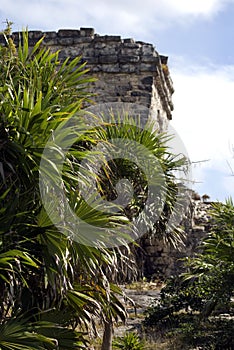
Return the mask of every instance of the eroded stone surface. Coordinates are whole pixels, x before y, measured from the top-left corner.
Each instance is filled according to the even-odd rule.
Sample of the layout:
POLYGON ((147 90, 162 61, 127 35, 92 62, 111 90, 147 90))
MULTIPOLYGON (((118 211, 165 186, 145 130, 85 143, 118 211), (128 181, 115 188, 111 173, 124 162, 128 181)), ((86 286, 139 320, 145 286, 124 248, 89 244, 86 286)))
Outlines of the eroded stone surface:
POLYGON ((143 272, 141 274, 153 279, 164 279, 172 275, 180 273, 183 265, 181 258, 190 257, 199 252, 199 248, 201 241, 211 229, 212 225, 211 217, 208 211, 211 209, 212 203, 203 201, 199 198, 196 199, 192 198, 185 218, 182 223, 184 226, 185 234, 184 245, 182 245, 177 249, 171 247, 161 240, 154 237, 148 237, 143 241, 144 253, 142 256, 143 264, 141 261, 143 272))
MULTIPOLYGON (((125 102, 138 104, 149 108, 151 117, 158 122, 157 127, 162 131, 166 130, 168 122, 172 117, 173 106, 171 97, 174 91, 172 82, 169 75, 169 71, 167 67, 167 57, 160 55, 152 44, 134 40, 130 38, 124 39, 117 35, 100 35, 96 34, 93 28, 82 28, 78 29, 61 29, 57 32, 29 31, 29 47, 32 47, 39 39, 43 37, 43 44, 50 48, 53 52, 60 50, 59 58, 61 62, 68 57, 74 58, 78 56, 82 56, 81 62, 87 62, 86 67, 90 69, 89 75, 98 79, 89 89, 97 95, 92 98, 98 103, 115 102, 125 102)), ((12 34, 17 45, 22 36, 22 33, 17 32, 12 34)), ((0 43, 4 45, 4 38, 0 35, 0 43)))

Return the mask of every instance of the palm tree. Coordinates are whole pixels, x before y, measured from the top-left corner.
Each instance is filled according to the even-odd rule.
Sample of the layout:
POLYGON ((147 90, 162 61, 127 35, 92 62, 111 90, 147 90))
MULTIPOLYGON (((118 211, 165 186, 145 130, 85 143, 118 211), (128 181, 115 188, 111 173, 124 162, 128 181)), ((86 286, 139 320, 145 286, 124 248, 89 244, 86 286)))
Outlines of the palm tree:
MULTIPOLYGON (((89 94, 85 92, 85 87, 92 80, 83 76, 87 71, 78 58, 60 64, 57 53, 52 53, 42 46, 42 40, 38 41, 31 51, 28 47, 28 33, 23 32, 19 47, 14 46, 7 28, 5 32, 6 46, 0 48, 1 103, 0 132, 1 136, 0 151, 0 173, 1 179, 0 194, 1 202, 0 231, 1 249, 0 253, 1 315, 0 327, 1 325, 0 347, 5 349, 22 348, 26 349, 55 348, 57 343, 60 349, 79 348, 86 345, 83 335, 75 330, 78 324, 85 326, 92 324, 93 317, 99 315, 106 301, 109 297, 106 287, 108 280, 105 276, 103 267, 113 263, 113 253, 105 249, 99 249, 76 243, 61 233, 53 223, 42 205, 39 184, 40 161, 46 144, 54 130, 81 109, 84 102, 89 100, 89 94), (31 344, 26 334, 30 334, 34 345, 31 344), (64 343, 63 338, 69 341, 64 343)), ((87 217, 92 225, 115 226, 116 216, 103 214, 87 206, 82 198, 74 195, 74 178, 76 174, 77 164, 87 144, 96 143, 95 138, 86 133, 65 157, 63 172, 63 178, 70 204, 82 216, 87 217)), ((84 121, 80 120, 82 131, 85 127, 84 121)), ((56 145, 58 154, 64 151, 56 145)), ((121 216, 117 221, 121 223, 121 216)))
MULTIPOLYGON (((126 312, 118 297, 123 293, 114 283, 118 277, 118 263, 131 266, 131 250, 126 243, 133 241, 150 228, 151 233, 164 236, 168 216, 174 210, 178 188, 174 172, 185 162, 171 154, 165 143, 167 137, 154 132, 150 127, 143 131, 138 125, 126 120, 118 125, 111 120, 107 123, 95 115, 98 127, 87 127, 87 121, 90 116, 83 111, 84 104, 90 103, 90 95, 87 91, 87 84, 93 80, 85 76, 87 72, 79 57, 72 60, 68 58, 63 63, 59 62, 59 52, 52 53, 42 45, 43 39, 39 40, 32 49, 28 49, 28 33, 23 31, 18 49, 15 47, 7 28, 5 32, 6 47, 0 47, 0 92, 1 96, 0 115, 0 197, 1 201, 0 216, 0 289, 1 296, 0 309, 0 347, 4 349, 55 349, 77 349, 86 347, 86 340, 83 333, 77 331, 78 327, 83 331, 95 326, 94 317, 101 317, 105 325, 103 348, 110 350, 113 320, 126 318, 126 312), (126 208, 117 203, 112 210, 104 210, 99 201, 91 196, 85 199, 79 187, 89 188, 87 178, 95 182, 102 200, 109 201, 115 194, 114 186, 124 174, 129 176, 134 193, 133 199, 126 208), (116 145, 112 139, 120 139, 137 145, 139 160, 150 155, 149 169, 155 174, 149 182, 143 170, 128 159, 119 160, 111 156, 116 145), (64 201, 54 192, 60 182, 70 209, 85 225, 91 226, 95 244, 87 244, 87 236, 81 225, 77 227, 64 218, 64 201), (157 224, 151 220, 149 227, 147 214, 159 210, 160 215, 157 224), (99 160, 104 164, 98 174, 93 171, 99 160), (152 194, 157 193, 155 198, 147 194, 150 183, 152 194), (113 238, 116 245, 114 249, 109 243, 113 243, 113 238), (62 158, 62 167, 58 164, 62 158)), ((175 242, 181 238, 179 231, 172 234, 168 229, 168 239, 175 242)))
MULTIPOLYGON (((170 136, 160 133, 154 128, 154 124, 150 122, 143 127, 140 119, 131 115, 126 114, 123 107, 123 114, 112 112, 115 107, 112 103, 112 109, 106 110, 103 123, 105 127, 98 129, 100 135, 100 139, 104 141, 105 145, 105 152, 107 160, 107 166, 98 170, 100 176, 98 189, 104 200, 116 200, 119 205, 118 209, 121 214, 126 216, 132 224, 128 233, 134 242, 128 245, 129 250, 126 255, 129 257, 128 264, 125 264, 125 272, 128 276, 129 271, 134 271, 134 262, 137 266, 137 258, 138 250, 143 238, 147 235, 153 235, 159 238, 163 238, 167 243, 180 244, 183 237, 182 231, 177 227, 169 224, 170 215, 173 215, 173 210, 176 210, 175 205, 177 200, 179 184, 176 183, 176 171, 183 168, 186 164, 186 158, 182 155, 179 156, 172 153, 167 145, 170 136), (128 183, 120 182, 120 188, 118 188, 119 181, 123 179, 128 179, 128 183), (121 203, 126 197, 129 201, 127 205, 121 203), (131 195, 130 201, 129 194, 131 195)), ((104 322, 104 332, 102 350, 110 350, 112 341, 113 329, 113 319, 116 314, 107 304, 104 322)), ((126 252, 126 247, 119 248, 121 258, 126 252)), ((121 277, 123 282, 124 276, 122 273, 121 277)), ((119 272, 123 269, 119 268, 119 272)))

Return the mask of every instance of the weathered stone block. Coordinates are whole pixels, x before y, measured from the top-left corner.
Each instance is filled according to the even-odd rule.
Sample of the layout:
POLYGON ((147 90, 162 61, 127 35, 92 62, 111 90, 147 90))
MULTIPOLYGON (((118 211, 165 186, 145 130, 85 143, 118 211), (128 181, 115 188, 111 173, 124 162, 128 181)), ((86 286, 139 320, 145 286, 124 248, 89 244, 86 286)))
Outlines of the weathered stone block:
POLYGON ((116 55, 117 55, 118 51, 115 46, 105 45, 106 46, 100 49, 97 49, 96 47, 96 54, 101 56, 116 55))
POLYGON ((135 63, 139 61, 140 59, 140 57, 136 55, 130 55, 132 56, 126 55, 119 55, 119 62, 122 63, 135 63))
POLYGON ((116 96, 110 96, 112 95, 106 96, 105 94, 105 102, 118 102, 119 100, 120 99, 116 96))
POLYGON ((122 49, 124 50, 126 49, 130 50, 128 49, 133 50, 138 50, 142 47, 141 46, 139 43, 133 42, 126 42, 124 41, 122 45, 122 49))
POLYGON ((121 36, 111 36, 106 35, 102 36, 95 36, 94 41, 97 42, 122 42, 121 40, 121 36))
POLYGON ((141 52, 140 48, 136 49, 132 49, 125 47, 121 47, 120 51, 120 55, 125 56, 141 56, 141 52))
POLYGON ((138 96, 151 98, 151 94, 149 92, 137 91, 132 91, 131 94, 131 96, 138 96))
POLYGON ((123 64, 121 65, 120 63, 120 71, 123 73, 135 73, 139 70, 138 69, 137 65, 129 64, 123 64))
POLYGON ((139 84, 137 87, 138 89, 144 91, 148 91, 150 94, 152 91, 152 85, 147 85, 139 84))
POLYGON ((95 39, 94 45, 93 45, 95 49, 96 50, 100 50, 104 49, 107 45, 107 43, 105 42, 96 42, 96 41, 95 39))
POLYGON ((155 66, 156 66, 155 64, 151 64, 141 63, 139 66, 139 70, 142 72, 154 72, 155 70, 155 66))
POLYGON ((94 65, 92 68, 92 73, 97 73, 102 72, 102 66, 100 65, 94 65))
POLYGON ((117 55, 102 55, 101 57, 100 55, 98 59, 99 63, 106 64, 111 64, 116 63, 118 62, 118 58, 117 55))
POLYGON ((83 44, 90 43, 94 40, 90 37, 73 37, 73 41, 75 45, 78 44, 83 44))
POLYGON ((59 45, 68 46, 73 45, 74 41, 72 37, 70 38, 71 37, 67 37, 65 38, 62 37, 58 38, 58 43, 59 45))
POLYGON ((145 85, 152 85, 153 83, 153 77, 151 76, 148 76, 144 77, 142 80, 141 78, 141 82, 145 85))
POLYGON ((54 31, 46 31, 45 33, 44 31, 45 38, 50 39, 58 38, 57 37, 57 33, 54 31))
POLYGON ((118 63, 113 65, 111 64, 104 64, 100 65, 101 71, 109 73, 118 73, 120 72, 120 68, 118 63))
POLYGON ((127 39, 123 39, 123 43, 126 44, 130 44, 128 43, 132 44, 135 44, 135 40, 132 38, 125 38, 127 39))
POLYGON ((125 94, 129 91, 131 91, 131 86, 130 84, 124 85, 117 85, 116 83, 115 87, 115 91, 117 95, 127 95, 125 94))
POLYGON ((158 64, 159 62, 159 58, 155 56, 151 55, 142 55, 141 60, 142 63, 153 63, 158 64))
POLYGON ((121 97, 121 102, 132 103, 136 103, 137 101, 136 97, 132 96, 125 96, 121 97))
POLYGON ((66 29, 62 29, 58 31, 58 37, 63 37, 61 38, 68 37, 75 37, 80 36, 80 30, 66 29))
POLYGON ((154 51, 154 48, 152 44, 147 44, 143 43, 142 46, 142 54, 145 55, 153 55, 154 51))
POLYGON ((56 46, 58 45, 58 41, 57 37, 55 38, 50 38, 46 37, 43 39, 43 43, 44 43, 49 46, 56 46))
POLYGON ((87 63, 91 65, 98 64, 99 60, 98 61, 98 57, 88 56, 83 56, 83 60, 87 62, 87 63))
POLYGON ((80 28, 80 36, 85 37, 94 37, 94 28, 80 28))
POLYGON ((149 108, 150 108, 151 104, 151 100, 150 96, 149 98, 139 96, 137 102, 138 100, 138 103, 143 105, 149 108))
POLYGON ((43 36, 43 32, 41 31, 29 31, 28 34, 28 38, 31 39, 39 39, 43 36))

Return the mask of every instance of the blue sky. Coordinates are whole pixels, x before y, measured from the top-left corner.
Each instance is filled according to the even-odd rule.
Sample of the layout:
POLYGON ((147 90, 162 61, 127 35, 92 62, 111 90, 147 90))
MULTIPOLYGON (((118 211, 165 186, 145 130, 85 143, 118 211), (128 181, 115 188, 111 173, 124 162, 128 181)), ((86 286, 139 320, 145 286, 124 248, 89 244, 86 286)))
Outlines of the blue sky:
POLYGON ((135 39, 152 43, 158 52, 169 56, 169 66, 175 89, 173 100, 175 107, 172 124, 182 139, 190 156, 191 161, 206 161, 196 165, 193 170, 193 180, 197 183, 193 186, 202 196, 205 192, 214 200, 223 200, 229 196, 234 196, 234 179, 230 167, 234 170, 234 125, 234 7, 234 0, 147 0, 143 1, 129 0, 91 0, 87 2, 79 0, 10 0, 0 0, 0 18, 3 29, 6 18, 14 22, 13 30, 20 30, 27 25, 29 30, 56 30, 64 28, 94 27, 96 32, 100 34, 115 34, 127 38, 131 37, 135 39))

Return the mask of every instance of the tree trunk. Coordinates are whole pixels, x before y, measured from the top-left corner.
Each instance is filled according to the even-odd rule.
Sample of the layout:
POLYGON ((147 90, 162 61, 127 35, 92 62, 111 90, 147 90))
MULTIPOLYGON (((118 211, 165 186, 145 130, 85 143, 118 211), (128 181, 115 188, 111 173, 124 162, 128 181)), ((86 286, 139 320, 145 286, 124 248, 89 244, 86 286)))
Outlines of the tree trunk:
POLYGON ((108 320, 104 322, 104 329, 102 345, 101 350, 112 350, 112 346, 113 330, 113 324, 111 320, 108 320))

